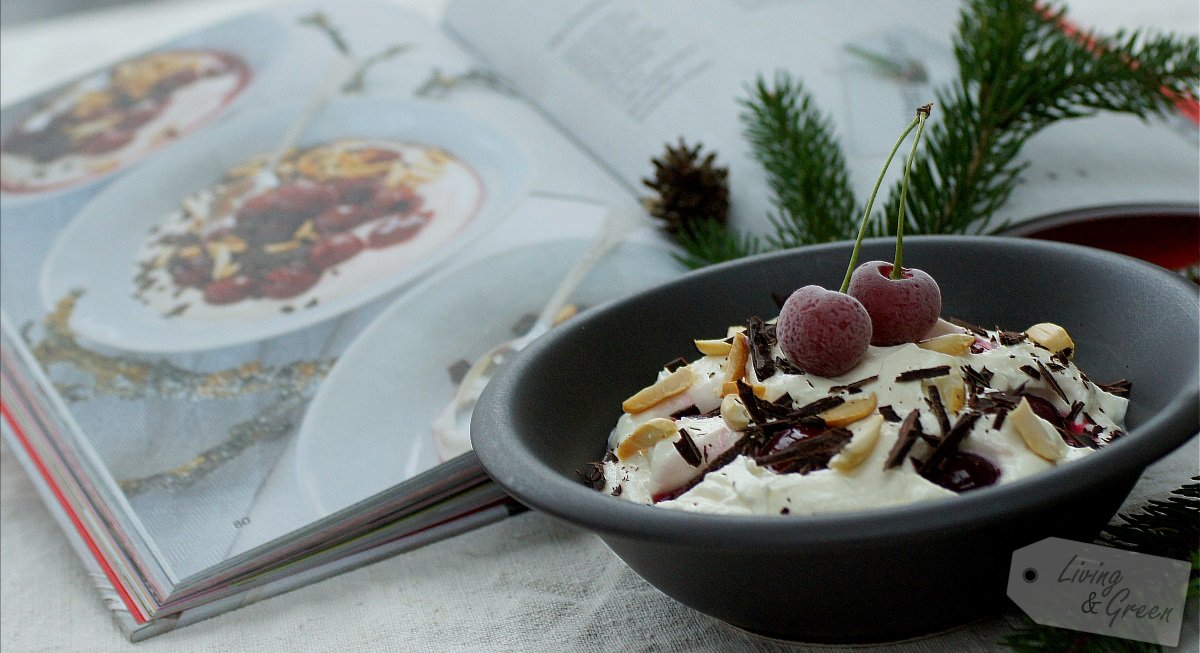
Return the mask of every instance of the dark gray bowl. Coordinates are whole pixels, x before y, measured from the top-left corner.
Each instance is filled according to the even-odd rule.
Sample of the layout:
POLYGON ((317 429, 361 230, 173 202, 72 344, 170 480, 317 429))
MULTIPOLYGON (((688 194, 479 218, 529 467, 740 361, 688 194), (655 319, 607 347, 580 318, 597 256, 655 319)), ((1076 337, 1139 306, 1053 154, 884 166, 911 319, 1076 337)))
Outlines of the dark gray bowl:
MULTIPOLYGON (((850 245, 841 243, 783 252, 712 267, 623 300, 590 310, 536 342, 488 385, 472 420, 473 444, 482 464, 497 483, 523 503, 597 533, 637 574, 668 595, 697 610, 749 630, 778 638, 834 642, 878 642, 910 637, 967 622, 1004 605, 1007 572, 1013 550, 1049 536, 1088 540, 1110 519, 1146 467, 1187 440, 1200 426, 1198 411, 1198 287, 1177 276, 1135 259, 1083 247, 1022 239, 966 237, 913 237, 906 239, 905 263, 928 271, 940 282, 945 315, 1018 330, 1045 320, 1064 325, 1077 343, 1076 361, 1094 380, 1111 381, 1124 377, 1134 382, 1125 438, 1087 458, 1017 482, 970 492, 954 500, 878 510, 807 517, 739 517, 693 514, 628 503, 582 485, 576 472, 604 454, 607 436, 620 413, 620 402, 648 383, 657 368, 678 356, 694 357, 692 339, 720 332, 752 315, 775 315, 771 292, 786 293, 810 282, 836 289, 845 271, 850 245)), ((889 239, 866 242, 861 260, 890 259, 894 245, 889 239)))

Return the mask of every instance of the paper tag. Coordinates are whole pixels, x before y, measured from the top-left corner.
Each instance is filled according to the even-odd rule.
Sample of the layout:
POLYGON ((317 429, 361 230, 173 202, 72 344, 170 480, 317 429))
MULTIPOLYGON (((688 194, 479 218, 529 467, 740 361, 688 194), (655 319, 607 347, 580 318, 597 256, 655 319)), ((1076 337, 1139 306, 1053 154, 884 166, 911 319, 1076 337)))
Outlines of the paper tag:
POLYGON ((1171 646, 1178 646, 1190 568, 1187 562, 1051 537, 1017 550, 1013 553, 1006 594, 1038 624, 1171 646))

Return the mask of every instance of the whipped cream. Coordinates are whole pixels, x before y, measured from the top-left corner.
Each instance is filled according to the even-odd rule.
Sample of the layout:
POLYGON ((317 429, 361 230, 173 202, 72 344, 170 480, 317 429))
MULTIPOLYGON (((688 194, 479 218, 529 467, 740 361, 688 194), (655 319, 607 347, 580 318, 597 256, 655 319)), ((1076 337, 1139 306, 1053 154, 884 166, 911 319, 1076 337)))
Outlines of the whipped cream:
POLYGON ((951 497, 975 487, 1008 483, 1087 455, 1120 435, 1128 400, 1089 380, 1070 360, 1071 348, 1059 346, 1057 353, 1037 342, 1049 326, 1069 344, 1065 329, 1043 324, 1022 333, 962 329, 940 320, 933 339, 890 347, 872 347, 855 367, 839 377, 824 378, 788 366, 769 326, 765 327, 775 370, 760 379, 753 358, 717 351, 689 363, 684 371, 661 370, 658 381, 642 393, 666 386, 667 376, 689 377, 690 385, 646 408, 623 413, 609 438, 609 451, 594 485, 625 500, 688 511, 727 514, 812 514, 883 507, 951 497), (841 414, 827 408, 795 428, 784 414, 820 400, 825 405, 842 402, 841 414), (792 456, 818 437, 831 441, 822 454, 792 456), (747 401, 758 404, 759 419, 745 420, 747 401), (764 408, 783 420, 763 417, 764 408), (734 392, 729 378, 742 385, 734 392))

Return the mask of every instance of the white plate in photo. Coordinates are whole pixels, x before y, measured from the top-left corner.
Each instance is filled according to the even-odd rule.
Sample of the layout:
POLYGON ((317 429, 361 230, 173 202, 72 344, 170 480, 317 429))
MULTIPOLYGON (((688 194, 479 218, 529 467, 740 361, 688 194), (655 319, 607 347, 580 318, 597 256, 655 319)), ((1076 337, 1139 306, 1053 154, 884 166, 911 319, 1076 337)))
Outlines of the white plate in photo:
MULTIPOLYGON (((81 292, 70 327, 85 340, 134 352, 163 353, 199 351, 257 341, 305 327, 357 307, 415 278, 503 217, 527 185, 531 166, 519 144, 497 129, 471 117, 432 103, 376 99, 335 99, 308 124, 298 144, 294 168, 316 176, 387 163, 387 157, 400 157, 400 184, 415 191, 417 210, 405 216, 379 216, 337 232, 316 217, 283 235, 254 233, 261 243, 246 250, 247 227, 276 229, 266 218, 234 218, 263 189, 250 185, 236 186, 228 179, 244 164, 274 150, 297 107, 265 108, 209 131, 203 142, 186 142, 107 188, 58 236, 43 265, 39 290, 47 311, 70 293, 81 292), (358 244, 348 257, 315 255, 322 238, 353 235, 358 244), (180 264, 201 257, 200 276, 180 276, 180 264), (235 276, 245 279, 233 289, 244 294, 220 294, 235 276), (275 257, 299 275, 279 275, 275 257)), ((293 179, 311 185, 308 177, 293 179)))
POLYGON ((104 67, 73 82, 41 94, 5 111, 0 122, 0 191, 8 204, 18 200, 43 200, 56 192, 85 187, 166 147, 230 111, 245 96, 248 89, 270 71, 287 47, 287 32, 277 19, 253 15, 238 18, 174 41, 162 47, 104 67))
MULTIPOLYGON (((456 392, 455 375, 494 346, 523 333, 588 243, 580 238, 524 245, 438 275, 406 293, 374 321, 340 358, 316 392, 297 434, 295 470, 310 501, 326 515, 387 489, 442 462, 430 425, 456 392)), ((628 241, 617 246, 586 277, 569 302, 582 310, 675 278, 685 271, 664 246, 628 241)))

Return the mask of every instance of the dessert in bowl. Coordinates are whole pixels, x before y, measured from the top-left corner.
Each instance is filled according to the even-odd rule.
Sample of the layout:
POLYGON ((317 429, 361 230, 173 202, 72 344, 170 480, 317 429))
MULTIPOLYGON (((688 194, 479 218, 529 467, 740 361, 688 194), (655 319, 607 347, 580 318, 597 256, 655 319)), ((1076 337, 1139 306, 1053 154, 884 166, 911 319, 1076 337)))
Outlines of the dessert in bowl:
MULTIPOLYGON (((535 343, 488 385, 472 422, 473 445, 485 468, 501 486, 524 503, 597 533, 617 555, 654 586, 688 606, 748 630, 780 638, 838 642, 880 642, 926 633, 975 619, 1004 604, 1008 566, 1012 551, 1050 535, 1087 541, 1110 519, 1145 467, 1184 442, 1197 431, 1198 323, 1196 286, 1164 270, 1120 255, 1063 244, 990 237, 915 237, 907 240, 907 255, 940 282, 943 314, 978 324, 1020 327, 1050 321, 1063 326, 1075 342, 1074 362, 1096 380, 1128 379, 1134 388, 1124 423, 1126 434, 1086 456, 1013 480, 938 500, 820 514, 762 515, 699 514, 642 505, 596 491, 580 479, 605 454, 621 403, 646 386, 651 373, 666 362, 695 351, 694 339, 779 310, 771 297, 811 283, 833 284, 844 272, 851 245, 842 243, 791 250, 716 266, 592 311, 535 343)), ((894 244, 889 240, 864 242, 863 257, 885 258, 894 244)))

